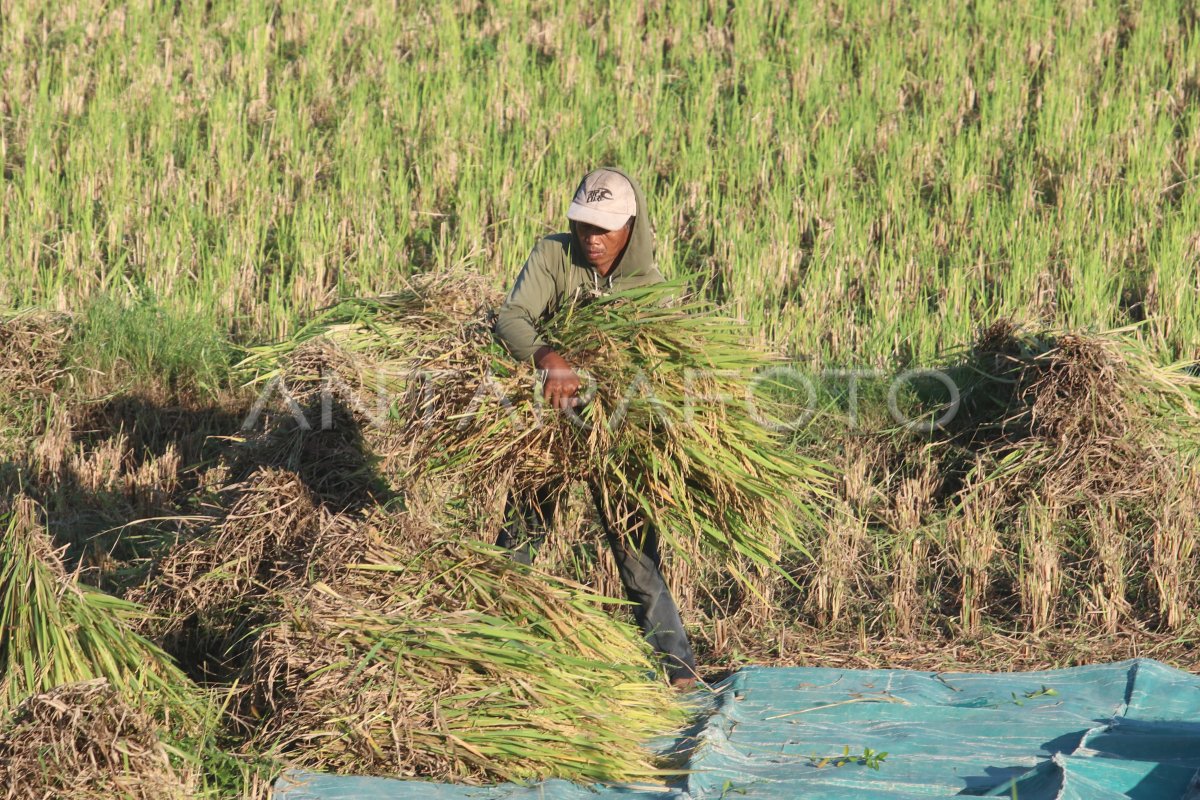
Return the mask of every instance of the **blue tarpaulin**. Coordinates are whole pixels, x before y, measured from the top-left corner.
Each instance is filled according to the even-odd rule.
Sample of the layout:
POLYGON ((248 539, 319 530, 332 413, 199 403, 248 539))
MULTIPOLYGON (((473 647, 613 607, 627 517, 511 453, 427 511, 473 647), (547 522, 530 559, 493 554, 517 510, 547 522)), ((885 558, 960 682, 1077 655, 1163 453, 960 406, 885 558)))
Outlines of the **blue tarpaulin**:
POLYGON ((857 799, 900 800, 972 796, 1015 797, 1021 800, 1200 800, 1200 678, 1151 660, 1138 660, 1039 672, 988 674, 810 668, 744 668, 721 684, 687 756, 688 774, 669 787, 581 787, 556 780, 534 786, 463 787, 423 782, 294 773, 279 779, 278 800, 729 800, 857 799), (881 762, 868 754, 887 752, 881 762))

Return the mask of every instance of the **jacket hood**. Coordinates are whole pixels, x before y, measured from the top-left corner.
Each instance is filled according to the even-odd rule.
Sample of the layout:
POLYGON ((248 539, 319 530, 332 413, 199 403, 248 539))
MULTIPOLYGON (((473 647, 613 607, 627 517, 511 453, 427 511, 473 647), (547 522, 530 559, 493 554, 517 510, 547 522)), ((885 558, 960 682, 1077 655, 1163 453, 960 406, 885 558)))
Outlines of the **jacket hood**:
MULTIPOLYGON (((655 238, 645 195, 639 182, 623 170, 615 167, 604 167, 626 177, 634 191, 637 209, 629 241, 609 276, 631 277, 648 274, 655 269, 655 238)), ((572 262, 587 269, 592 269, 583 257, 583 250, 576 232, 576 223, 570 221, 570 255, 572 262)))

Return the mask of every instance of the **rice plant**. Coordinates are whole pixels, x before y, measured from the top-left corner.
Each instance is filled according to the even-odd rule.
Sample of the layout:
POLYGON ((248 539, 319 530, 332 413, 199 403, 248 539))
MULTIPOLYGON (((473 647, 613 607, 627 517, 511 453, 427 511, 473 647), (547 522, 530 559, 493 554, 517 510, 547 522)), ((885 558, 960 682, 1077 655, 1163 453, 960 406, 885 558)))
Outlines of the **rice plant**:
POLYGON ((994 313, 1071 329, 1147 320, 1147 338, 1169 359, 1198 357, 1194 224, 1198 212, 1195 65, 1200 62, 1194 7, 1185 0, 1064 6, 1040 0, 924 3, 884 9, 862 1, 796 8, 758 0, 727 9, 719 5, 590 9, 551 3, 433 4, 223 2, 189 9, 74 0, 55 13, 34 2, 10 2, 0 40, 7 122, 0 133, 9 201, 0 206, 0 294, 16 303, 75 310, 96 294, 160 302, 170 311, 202 314, 238 338, 285 338, 316 310, 342 297, 384 294, 410 274, 466 265, 499 286, 512 277, 539 234, 559 228, 574 180, 599 163, 618 162, 652 182, 651 209, 667 274, 701 271, 713 276, 713 291, 765 337, 821 361, 877 366, 906 355, 925 362, 970 339, 976 321, 994 313))

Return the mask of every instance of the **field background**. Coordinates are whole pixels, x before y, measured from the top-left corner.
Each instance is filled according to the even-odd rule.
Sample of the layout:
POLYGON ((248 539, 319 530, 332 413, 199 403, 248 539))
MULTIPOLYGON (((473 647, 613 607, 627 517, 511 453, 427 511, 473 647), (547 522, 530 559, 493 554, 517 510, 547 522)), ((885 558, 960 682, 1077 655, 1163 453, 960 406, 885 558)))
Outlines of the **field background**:
MULTIPOLYGON (((0 0, 0 302, 20 324, 8 332, 3 481, 41 501, 54 531, 100 582, 114 587, 174 528, 156 518, 198 512, 218 478, 225 447, 253 398, 239 386, 237 346, 289 336, 307 316, 341 297, 395 290, 409 274, 462 267, 508 285, 538 237, 559 230, 577 178, 598 164, 622 165, 646 185, 665 273, 696 272, 761 341, 820 370, 946 365, 995 320, 1087 332, 1136 325, 1119 336, 1158 366, 1200 359, 1200 13, 1192 2, 615 3, 587 8, 549 2, 391 4, 362 2, 46 3, 0 0)), ((672 580, 710 667, 768 658, 812 663, 1045 664, 1145 653, 1193 666, 1197 599, 1195 483, 1165 493, 1160 512, 1079 525, 1078 507, 1037 492, 1003 500, 1008 526, 980 523, 937 475, 942 461, 892 429, 877 386, 866 386, 856 423, 835 408, 798 441, 837 467, 836 507, 814 533, 814 561, 801 568, 803 593, 763 581, 767 604, 726 591, 725 579, 674 565, 672 580)), ((582 537, 555 544, 547 563, 619 593, 610 565, 582 537)))

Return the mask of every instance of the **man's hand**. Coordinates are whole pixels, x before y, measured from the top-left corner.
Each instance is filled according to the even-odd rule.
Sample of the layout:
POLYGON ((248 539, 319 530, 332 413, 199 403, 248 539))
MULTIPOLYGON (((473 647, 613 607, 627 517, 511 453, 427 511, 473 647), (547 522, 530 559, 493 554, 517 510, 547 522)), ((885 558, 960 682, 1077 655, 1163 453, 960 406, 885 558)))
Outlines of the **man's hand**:
POLYGON ((543 393, 546 402, 551 408, 564 409, 573 408, 579 404, 578 392, 581 386, 581 381, 569 363, 547 345, 538 349, 534 355, 534 364, 544 372, 543 393))

